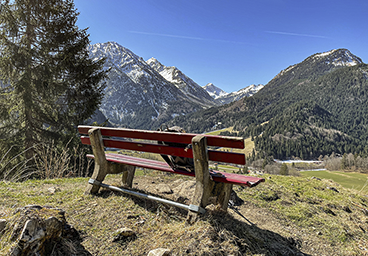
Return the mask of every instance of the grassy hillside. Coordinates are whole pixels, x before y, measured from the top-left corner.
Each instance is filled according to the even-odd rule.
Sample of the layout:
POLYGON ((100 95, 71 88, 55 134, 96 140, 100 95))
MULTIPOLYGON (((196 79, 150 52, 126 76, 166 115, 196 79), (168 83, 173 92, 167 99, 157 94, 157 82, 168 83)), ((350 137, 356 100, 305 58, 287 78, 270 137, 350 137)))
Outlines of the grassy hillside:
POLYGON ((366 174, 353 172, 349 172, 333 171, 335 172, 327 171, 307 171, 305 172, 301 172, 301 176, 306 177, 317 177, 323 179, 330 179, 338 183, 344 187, 346 188, 353 189, 357 190, 366 195, 368 195, 368 175, 366 174))
MULTIPOLYGON (((245 145, 244 149, 236 150, 238 149, 230 149, 234 152, 239 152, 243 153, 247 156, 251 154, 254 148, 254 143, 251 139, 250 137, 245 139, 244 140, 244 145, 245 145)), ((236 136, 237 132, 235 131, 234 131, 233 127, 229 127, 223 129, 210 132, 209 132, 205 134, 212 135, 217 135, 232 136, 236 136)), ((227 150, 225 147, 223 150, 227 150)))
MULTIPOLYGON (((368 198, 365 193, 345 188, 329 180, 308 177, 304 178, 266 175, 266 181, 253 189, 234 187, 237 194, 243 201, 242 205, 229 209, 227 214, 217 210, 212 206, 207 206, 207 212, 200 221, 190 227, 185 223, 186 211, 106 190, 102 190, 97 196, 83 195, 87 182, 87 178, 78 178, 47 180, 31 180, 21 183, 0 182, 0 218, 11 219, 15 209, 30 204, 49 205, 66 210, 66 220, 77 229, 82 239, 78 247, 87 255, 146 255, 150 250, 161 247, 170 249, 173 255, 363 255, 368 252, 368 198), (113 232, 122 227, 132 228, 136 233, 136 238, 120 242, 112 242, 113 232), (50 187, 58 188, 54 194, 49 191, 50 187)), ((177 193, 165 194, 159 192, 158 187, 163 184, 174 190, 181 185, 193 182, 193 179, 169 175, 158 172, 140 172, 134 182, 134 188, 162 197, 175 200, 180 200, 177 193)), ((0 237, 0 255, 4 255, 12 244, 9 238, 10 227, 6 233, 0 237)), ((118 185, 121 179, 119 175, 111 175, 106 179, 108 184, 118 185)))

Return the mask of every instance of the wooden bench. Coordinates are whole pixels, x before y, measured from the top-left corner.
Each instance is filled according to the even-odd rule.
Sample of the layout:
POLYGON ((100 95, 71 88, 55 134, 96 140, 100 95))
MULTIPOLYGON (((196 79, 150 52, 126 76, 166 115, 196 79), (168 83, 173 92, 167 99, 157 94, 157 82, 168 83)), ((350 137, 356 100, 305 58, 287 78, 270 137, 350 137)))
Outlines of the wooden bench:
MULTIPOLYGON (((135 167, 140 167, 189 176, 195 176, 196 180, 195 192, 191 203, 202 208, 209 204, 209 197, 215 197, 215 202, 226 211, 233 185, 253 187, 264 181, 263 178, 254 177, 231 173, 222 172, 209 169, 209 161, 228 163, 239 165, 245 165, 245 155, 241 153, 226 152, 212 149, 221 147, 239 149, 244 149, 244 141, 242 138, 184 133, 180 133, 114 128, 87 126, 78 126, 82 144, 92 145, 93 155, 88 153, 87 157, 95 159, 95 168, 91 179, 97 181, 89 183, 86 193, 97 193, 103 180, 107 174, 115 174, 123 172, 122 181, 125 187, 132 187, 135 170, 135 167), (153 153, 165 155, 184 157, 193 159, 195 172, 191 172, 176 168, 173 168, 165 162, 112 153, 105 153, 104 148, 111 148, 153 153), (191 144, 191 148, 185 148, 159 144, 158 141, 173 143, 191 144)), ((189 212, 189 218, 196 216, 189 212)))

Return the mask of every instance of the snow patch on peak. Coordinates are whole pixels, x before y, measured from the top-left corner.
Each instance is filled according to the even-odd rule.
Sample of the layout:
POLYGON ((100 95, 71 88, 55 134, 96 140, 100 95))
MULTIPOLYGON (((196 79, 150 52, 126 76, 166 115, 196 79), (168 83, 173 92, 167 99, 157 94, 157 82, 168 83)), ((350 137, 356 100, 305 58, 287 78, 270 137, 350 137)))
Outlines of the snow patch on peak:
POLYGON ((175 86, 189 98, 192 100, 198 101, 201 104, 206 104, 212 106, 216 104, 213 98, 200 86, 191 79, 184 74, 177 68, 174 66, 169 67, 162 64, 154 58, 149 59, 145 62, 153 69, 157 72, 167 81, 171 83, 175 86))
POLYGON ((165 68, 165 66, 158 61, 158 60, 153 57, 149 59, 146 62, 146 63, 158 72, 160 72, 164 70, 165 68))
POLYGON ((290 71, 298 65, 296 64, 294 65, 292 65, 287 68, 283 70, 278 74, 277 74, 275 78, 281 77, 281 76, 290 71))
POLYGON ((265 86, 263 84, 259 84, 257 85, 253 84, 245 88, 238 90, 238 91, 227 94, 221 97, 218 97, 217 100, 222 104, 227 104, 231 102, 237 101, 245 97, 249 97, 254 95, 255 94, 265 86))
POLYGON ((120 55, 123 53, 125 53, 135 57, 136 58, 140 58, 128 49, 122 46, 115 42, 111 41, 108 42, 104 43, 98 43, 89 46, 89 50, 93 53, 101 52, 108 53, 111 55, 117 54, 120 55))
POLYGON ((109 67, 114 66, 121 68, 125 67, 126 68, 131 69, 131 66, 140 63, 145 63, 141 58, 128 49, 122 46, 115 42, 109 42, 105 43, 99 43, 89 46, 88 49, 92 58, 106 58, 105 65, 109 67))
POLYGON ((333 50, 321 53, 316 54, 312 57, 314 58, 318 58, 327 56, 331 54, 336 51, 338 50, 334 49, 333 50))
POLYGON ((209 95, 215 99, 228 95, 228 93, 217 87, 213 84, 211 83, 209 83, 202 88, 205 89, 209 95))
MULTIPOLYGON (((177 82, 178 78, 178 74, 180 71, 175 68, 177 67, 165 67, 160 71, 159 72, 167 81, 175 83, 175 84, 179 89, 180 87, 174 82, 177 82)), ((186 80, 184 76, 182 78, 186 83, 185 79, 186 80)), ((183 91, 187 91, 187 89, 183 91)))
POLYGON ((325 63, 327 64, 331 64, 335 66, 354 66, 362 63, 362 60, 356 56, 352 54, 349 50, 345 49, 335 49, 330 51, 322 53, 316 54, 312 57, 313 59, 318 60, 322 58, 326 59, 325 63))
POLYGON ((243 95, 248 96, 250 96, 256 93, 265 86, 263 84, 259 84, 257 85, 253 84, 249 86, 245 88, 244 88, 232 93, 235 97, 235 95, 240 95, 242 99, 243 95))

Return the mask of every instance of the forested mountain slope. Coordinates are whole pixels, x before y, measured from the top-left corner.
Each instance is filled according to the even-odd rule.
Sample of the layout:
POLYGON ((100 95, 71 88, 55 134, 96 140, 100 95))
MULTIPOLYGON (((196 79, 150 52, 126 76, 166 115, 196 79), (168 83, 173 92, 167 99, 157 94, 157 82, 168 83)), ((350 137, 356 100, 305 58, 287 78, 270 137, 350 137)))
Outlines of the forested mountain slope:
POLYGON ((273 156, 284 157, 296 156, 304 158, 312 158, 317 157, 321 154, 329 154, 333 152, 342 154, 347 152, 367 154, 368 150, 367 144, 368 106, 367 102, 368 84, 368 66, 346 49, 340 49, 324 53, 312 55, 305 60, 282 71, 263 88, 257 94, 225 106, 210 109, 192 114, 186 117, 176 120, 176 124, 180 124, 190 131, 203 132, 211 129, 216 123, 221 122, 225 127, 233 126, 241 135, 248 136, 252 134, 256 138, 256 150, 260 153, 273 156), (288 133, 300 135, 280 141, 276 139, 282 135, 286 138, 288 133), (303 104, 307 104, 307 108, 312 111, 304 111, 304 107, 300 108, 303 104), (284 150, 287 142, 291 145, 288 151, 284 150), (325 129, 333 129, 329 132, 317 132, 325 129), (305 129, 308 124, 311 135, 305 129), (340 134, 336 138, 330 134, 340 134), (321 141, 326 149, 321 149, 321 141), (300 153, 299 147, 305 151, 300 153), (264 132, 263 136, 257 136, 264 132), (253 133, 258 130, 258 134, 253 133), (317 123, 312 122, 316 119, 317 123), (294 125, 285 125, 289 123, 294 125))

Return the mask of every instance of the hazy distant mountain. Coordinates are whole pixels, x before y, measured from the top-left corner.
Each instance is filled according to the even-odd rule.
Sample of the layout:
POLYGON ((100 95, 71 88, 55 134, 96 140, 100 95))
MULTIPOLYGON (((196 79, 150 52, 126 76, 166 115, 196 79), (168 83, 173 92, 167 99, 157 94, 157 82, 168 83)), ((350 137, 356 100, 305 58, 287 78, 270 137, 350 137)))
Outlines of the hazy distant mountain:
POLYGON ((173 120, 173 124, 180 124, 189 132, 203 132, 209 130, 220 121, 225 128, 232 126, 244 136, 253 136, 257 151, 264 156, 284 157, 291 155, 304 158, 317 157, 321 154, 329 154, 333 152, 341 154, 347 152, 368 154, 368 65, 364 64, 361 59, 345 49, 340 49, 312 55, 300 63, 290 66, 279 73, 257 93, 253 95, 223 106, 207 109, 173 120))
MULTIPOLYGON (((140 57, 136 55, 128 49, 121 46, 113 41, 106 43, 98 43, 89 47, 90 57, 93 59, 105 58, 106 60, 104 68, 110 70, 108 75, 107 86, 104 92, 105 96, 100 107, 101 112, 108 118, 110 123, 115 126, 122 126, 134 128, 156 129, 163 123, 179 115, 184 115, 205 108, 216 105, 213 99, 201 88, 175 68, 170 68, 162 67, 166 73, 166 78, 153 68, 140 57), (172 70, 172 76, 170 77, 169 70, 172 70)), ((153 65, 155 61, 148 61, 153 65)))
POLYGON ((203 87, 208 93, 210 95, 215 99, 217 103, 221 105, 230 103, 241 99, 244 97, 249 97, 253 95, 258 92, 258 91, 264 87, 265 86, 261 84, 255 85, 251 85, 238 91, 230 93, 228 93, 217 87, 211 83, 210 83, 203 87))
POLYGON ((229 93, 225 95, 218 97, 217 100, 219 102, 222 104, 227 104, 232 102, 237 101, 245 97, 248 97, 252 96, 264 87, 265 86, 261 84, 255 85, 254 84, 235 92, 229 93))
POLYGON ((209 95, 215 99, 228 95, 230 93, 228 93, 217 87, 213 84, 211 83, 209 83, 203 87, 208 93, 209 95))

